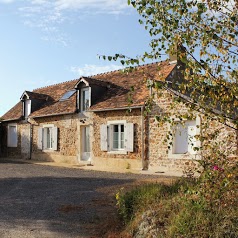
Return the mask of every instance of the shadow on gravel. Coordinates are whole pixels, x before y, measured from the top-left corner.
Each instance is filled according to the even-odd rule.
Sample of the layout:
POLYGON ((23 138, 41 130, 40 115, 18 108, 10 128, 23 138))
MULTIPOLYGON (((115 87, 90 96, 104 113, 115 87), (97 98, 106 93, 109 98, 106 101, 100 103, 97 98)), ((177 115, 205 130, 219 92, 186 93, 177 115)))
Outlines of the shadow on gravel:
POLYGON ((1 159, 0 157, 0 164, 26 164, 27 162, 28 161, 20 160, 21 159, 17 160, 5 159, 1 159))
MULTIPOLYGON (((123 186, 124 184, 133 182, 133 179, 122 179, 94 177, 81 177, 77 178, 73 177, 43 177, 9 178, 0 178, 0 235, 8 230, 22 229, 32 233, 32 237, 40 237, 45 234, 45 237, 51 237, 46 234, 60 234, 58 237, 98 237, 100 222, 111 222, 115 218, 115 202, 110 192, 114 192, 114 187, 118 188, 123 186), (108 187, 109 192, 106 195, 102 190, 108 187)), ((26 169, 30 168, 26 166, 26 169)))

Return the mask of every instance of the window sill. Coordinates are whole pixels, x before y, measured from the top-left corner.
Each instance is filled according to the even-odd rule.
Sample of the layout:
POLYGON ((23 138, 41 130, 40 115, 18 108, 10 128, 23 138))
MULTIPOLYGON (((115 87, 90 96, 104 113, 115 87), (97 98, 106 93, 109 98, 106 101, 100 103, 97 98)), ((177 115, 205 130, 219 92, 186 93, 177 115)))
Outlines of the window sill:
POLYGON ((55 152, 55 150, 51 149, 43 149, 42 152, 55 152))
POLYGON ((119 151, 121 150, 115 151, 117 150, 113 151, 109 151, 106 153, 111 154, 127 154, 127 151, 123 150, 119 151))
POLYGON ((200 155, 198 154, 169 154, 168 157, 170 159, 191 159, 198 160, 200 159, 200 155))

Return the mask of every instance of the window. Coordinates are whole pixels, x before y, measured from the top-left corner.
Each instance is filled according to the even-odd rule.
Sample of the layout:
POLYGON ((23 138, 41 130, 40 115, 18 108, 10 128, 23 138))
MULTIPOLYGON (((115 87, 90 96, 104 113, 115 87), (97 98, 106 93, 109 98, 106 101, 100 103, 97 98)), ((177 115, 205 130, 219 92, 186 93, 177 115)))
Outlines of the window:
POLYGON ((24 103, 24 117, 26 118, 30 115, 31 111, 31 100, 27 99, 29 100, 25 100, 24 103))
POLYGON ((75 95, 73 94, 77 91, 75 90, 69 90, 71 91, 67 91, 59 100, 59 101, 63 101, 68 99, 73 95, 75 95))
POLYGON ((133 123, 126 123, 126 121, 111 121, 106 125, 101 125, 100 131, 101 141, 101 149, 102 151, 106 151, 114 153, 127 152, 133 152, 134 140, 134 127, 133 123))
POLYGON ((190 154, 192 155, 197 154, 198 149, 200 145, 199 141, 196 137, 199 133, 199 125, 198 120, 194 120, 190 121, 180 122, 175 123, 175 124, 173 128, 173 136, 172 147, 170 150, 170 154, 175 155, 190 154))
POLYGON ((89 89, 90 88, 84 88, 82 89, 81 90, 81 105, 80 103, 81 107, 81 111, 85 111, 89 108, 90 104, 89 89))
POLYGON ((90 161, 91 157, 91 150, 90 146, 91 148, 90 141, 90 126, 82 126, 81 129, 81 145, 82 153, 81 160, 84 161, 90 161))
POLYGON ((50 127, 45 127, 43 131, 45 139, 44 137, 44 148, 47 149, 52 149, 53 145, 53 139, 52 128, 50 127))
POLYGON ((8 138, 7 143, 8 147, 17 147, 17 141, 18 143, 17 136, 17 125, 15 124, 11 124, 9 125, 8 126, 8 138))
POLYGON ((58 138, 57 140, 58 132, 58 128, 53 126, 54 125, 46 125, 38 129, 38 148, 42 150, 57 150, 57 144, 58 138))
POLYGON ((118 124, 116 125, 112 125, 111 127, 113 132, 112 133, 112 138, 113 144, 112 149, 115 150, 124 150, 125 147, 124 146, 125 143, 124 138, 124 124, 118 124))

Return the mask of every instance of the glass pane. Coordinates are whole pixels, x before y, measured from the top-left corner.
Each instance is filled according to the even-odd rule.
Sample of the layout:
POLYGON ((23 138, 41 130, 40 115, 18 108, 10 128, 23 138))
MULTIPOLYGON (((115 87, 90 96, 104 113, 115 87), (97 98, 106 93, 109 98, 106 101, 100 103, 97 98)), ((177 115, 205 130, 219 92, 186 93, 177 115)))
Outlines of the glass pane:
POLYGON ((113 131, 116 132, 118 132, 119 128, 119 126, 118 125, 114 125, 113 127, 113 131))
POLYGON ((46 128, 46 138, 47 148, 50 149, 52 148, 53 143, 52 132, 52 128, 46 128))
POLYGON ((113 147, 114 149, 118 149, 119 147, 118 143, 119 141, 119 133, 118 132, 114 132, 113 135, 113 147))
POLYGON ((177 154, 182 154, 187 153, 188 149, 188 130, 187 125, 184 125, 180 123, 179 122, 176 126, 175 130, 175 135, 173 147, 174 147, 174 153, 177 154))
POLYGON ((75 90, 71 90, 67 92, 60 98, 59 102, 60 101, 63 101, 68 99, 77 91, 75 90))
POLYGON ((84 147, 84 152, 90 152, 90 140, 89 127, 85 127, 84 130, 84 140, 85 138, 84 147))
POLYGON ((88 109, 89 107, 89 90, 87 89, 88 90, 83 90, 82 93, 82 98, 83 96, 82 101, 83 99, 82 106, 82 110, 84 111, 88 109))
POLYGON ((120 148, 123 149, 124 149, 124 132, 121 132, 121 137, 120 148))
POLYGON ((24 113, 25 117, 28 117, 31 111, 31 100, 25 100, 24 105, 25 109, 24 107, 25 111, 24 113))

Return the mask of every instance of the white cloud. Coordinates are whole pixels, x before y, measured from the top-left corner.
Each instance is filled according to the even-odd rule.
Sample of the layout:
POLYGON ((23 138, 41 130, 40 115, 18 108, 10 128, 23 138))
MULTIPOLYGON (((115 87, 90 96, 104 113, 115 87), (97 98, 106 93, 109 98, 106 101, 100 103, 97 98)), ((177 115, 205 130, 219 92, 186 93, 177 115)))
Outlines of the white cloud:
POLYGON ((98 74, 112 71, 122 69, 122 66, 116 65, 100 66, 94 65, 90 65, 86 64, 82 67, 76 67, 72 66, 70 69, 71 72, 75 73, 79 76, 90 76, 98 74))
MULTIPOLYGON (((64 46, 68 45, 67 43, 68 37, 59 30, 61 24, 68 21, 72 21, 72 17, 68 17, 68 13, 76 14, 78 18, 86 15, 105 14, 113 14, 115 15, 127 13, 129 8, 127 4, 127 0, 54 0, 56 1, 48 0, 30 0, 26 1, 22 1, 20 6, 18 10, 20 15, 23 19, 24 24, 30 27, 38 28, 43 32, 42 40, 53 41, 60 43, 64 46)), ((14 1, 17 2, 16 0, 0 0, 0 2, 9 3, 14 1)))
POLYGON ((115 12, 119 13, 118 12, 122 13, 127 7, 128 9, 128 5, 126 0, 57 0, 55 3, 56 8, 59 9, 68 9, 75 10, 88 9, 90 8, 95 10, 98 12, 102 12, 110 14, 110 13, 115 12))
POLYGON ((32 0, 31 3, 34 4, 45 4, 49 1, 45 0, 32 0))

